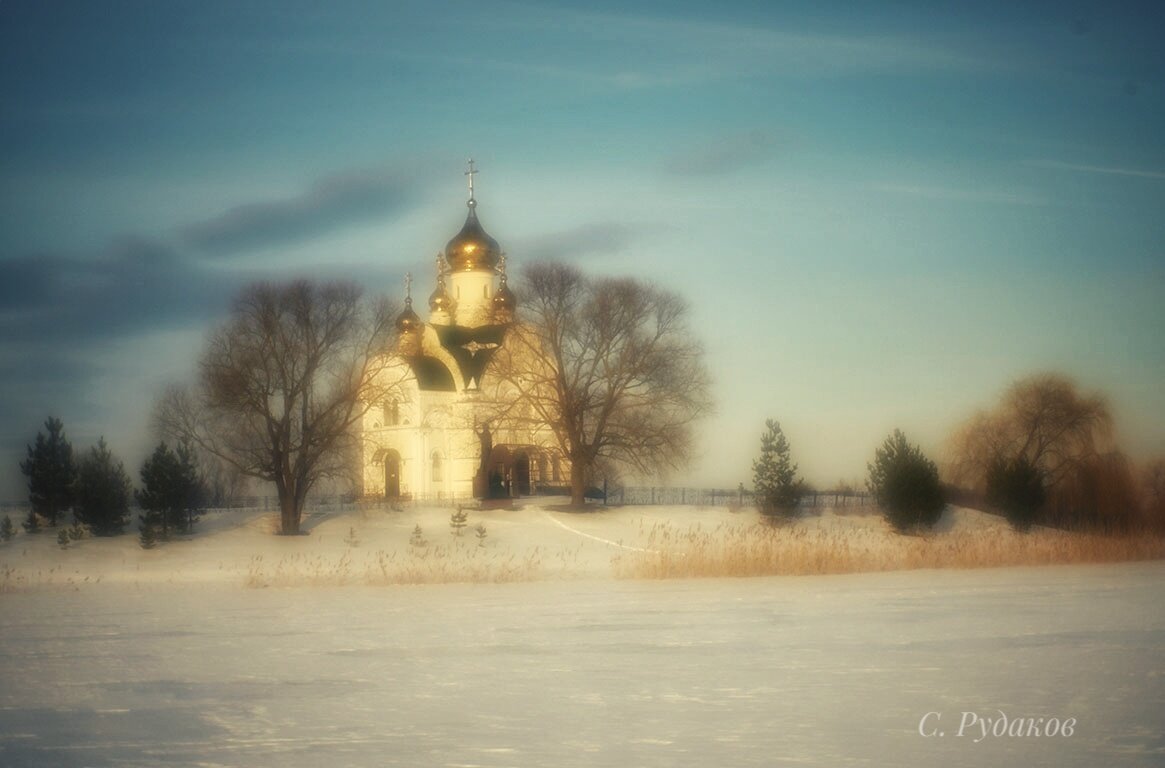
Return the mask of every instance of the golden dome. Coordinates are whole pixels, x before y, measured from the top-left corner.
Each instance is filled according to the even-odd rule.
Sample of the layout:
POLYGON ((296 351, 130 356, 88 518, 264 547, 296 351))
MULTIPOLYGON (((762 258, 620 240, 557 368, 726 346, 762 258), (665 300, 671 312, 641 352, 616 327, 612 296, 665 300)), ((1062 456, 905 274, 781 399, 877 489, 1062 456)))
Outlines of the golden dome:
POLYGON ((411 297, 406 300, 405 307, 398 316, 395 323, 396 327, 401 333, 405 333, 420 330, 422 323, 418 315, 413 311, 412 306, 411 297))
POLYGON ((491 271, 495 268, 501 251, 498 242, 485 232, 476 216, 474 199, 469 200, 469 213, 462 230, 447 243, 444 254, 451 270, 456 271, 487 270, 491 271))
POLYGON ((499 288, 493 299, 493 304, 495 311, 499 311, 512 313, 516 306, 516 297, 507 284, 505 275, 503 273, 499 288))
POLYGON ((442 278, 438 280, 438 285, 429 298, 429 306, 432 311, 444 311, 452 314, 455 305, 454 301, 447 292, 444 279, 442 278))

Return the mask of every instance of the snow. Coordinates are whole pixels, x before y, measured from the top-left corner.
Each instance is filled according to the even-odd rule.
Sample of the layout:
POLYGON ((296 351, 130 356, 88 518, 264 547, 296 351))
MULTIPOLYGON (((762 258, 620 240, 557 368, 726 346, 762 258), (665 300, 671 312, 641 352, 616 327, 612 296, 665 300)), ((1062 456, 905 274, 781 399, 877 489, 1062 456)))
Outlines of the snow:
MULTIPOLYGON (((643 531, 659 520, 707 525, 727 512, 675 508, 572 515, 530 508, 471 514, 456 557, 500 562, 542 551, 536 581, 370 586, 359 569, 377 553, 404 550, 417 523, 434 546, 449 546, 448 510, 352 513, 314 521, 307 537, 273 537, 261 518, 229 516, 207 521, 201 536, 142 552, 133 539, 87 541, 64 553, 50 536, 22 537, 0 547, 1 567, 28 579, 0 594, 0 766, 174 765, 207 766, 735 766, 739 765, 1156 766, 1165 763, 1165 615, 1159 607, 1164 562, 733 579, 649 581, 611 579, 611 558, 643 544, 643 531), (980 737, 979 727, 956 734, 964 712, 995 718, 1075 718, 1072 736, 980 737), (255 556, 298 563, 298 578, 281 585, 272 566, 255 579, 255 556), (352 563, 347 581, 301 564, 319 556, 332 567, 346 553, 352 563), (928 719, 945 736, 920 736, 920 720, 928 719), (471 533, 479 521, 489 530, 484 548, 471 533)), ((963 511, 950 525, 991 524, 963 511)))

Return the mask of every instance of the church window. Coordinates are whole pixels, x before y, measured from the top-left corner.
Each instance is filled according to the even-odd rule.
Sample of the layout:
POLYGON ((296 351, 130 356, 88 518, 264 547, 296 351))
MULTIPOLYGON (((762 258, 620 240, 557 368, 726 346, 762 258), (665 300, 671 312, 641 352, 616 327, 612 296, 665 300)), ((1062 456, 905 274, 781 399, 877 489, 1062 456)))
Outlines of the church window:
POLYGON ((559 457, 555 456, 552 460, 552 482, 561 482, 561 469, 559 457))
POLYGON ((431 458, 431 478, 434 483, 439 483, 443 481, 443 463, 441 455, 438 451, 433 451, 431 458))
POLYGON ((488 285, 483 285, 483 296, 484 298, 488 298, 488 285))
POLYGON ((400 407, 399 402, 395 399, 385 400, 383 407, 383 415, 385 426, 395 426, 400 424, 400 407))

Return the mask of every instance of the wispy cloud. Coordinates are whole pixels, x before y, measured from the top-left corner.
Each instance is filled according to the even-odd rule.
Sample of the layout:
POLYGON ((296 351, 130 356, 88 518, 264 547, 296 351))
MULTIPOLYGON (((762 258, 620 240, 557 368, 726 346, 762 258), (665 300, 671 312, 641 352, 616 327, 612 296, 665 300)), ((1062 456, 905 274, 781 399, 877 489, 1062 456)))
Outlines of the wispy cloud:
POLYGON ((996 189, 988 187, 955 187, 947 186, 881 182, 868 185, 868 188, 877 192, 923 198, 931 200, 1029 206, 1041 206, 1051 204, 1047 198, 1025 192, 996 189))
POLYGON ((747 132, 721 136, 674 153, 665 158, 662 164, 662 170, 665 174, 673 176, 707 177, 727 174, 765 160, 771 153, 776 142, 769 133, 757 130, 747 132))
POLYGON ((266 246, 279 245, 309 239, 366 221, 381 220, 401 212, 417 198, 422 185, 421 176, 401 170, 367 169, 334 174, 321 179, 299 194, 281 199, 252 202, 235 206, 212 218, 181 227, 180 235, 186 244, 209 254, 223 255, 266 246))
POLYGON ((578 227, 525 239, 516 243, 516 250, 522 253, 524 263, 547 259, 570 261, 586 256, 597 257, 616 255, 625 251, 635 242, 658 227, 613 221, 586 223, 578 227))
POLYGON ((1056 170, 1063 170, 1075 172, 1116 176, 1155 179, 1165 179, 1165 172, 1156 170, 1084 164, 1045 160, 1028 161, 1028 165, 1056 170))

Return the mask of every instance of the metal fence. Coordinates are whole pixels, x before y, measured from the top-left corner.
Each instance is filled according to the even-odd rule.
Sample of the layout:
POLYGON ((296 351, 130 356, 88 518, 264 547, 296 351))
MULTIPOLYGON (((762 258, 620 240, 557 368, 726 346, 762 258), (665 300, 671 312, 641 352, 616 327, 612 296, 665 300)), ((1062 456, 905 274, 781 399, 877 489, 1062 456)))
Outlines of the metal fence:
MULTIPOLYGON (((606 503, 611 506, 632 505, 658 505, 751 507, 757 505, 753 491, 744 488, 730 489, 714 489, 656 486, 626 486, 608 489, 606 503)), ((839 490, 828 491, 811 491, 804 494, 799 505, 803 508, 846 507, 860 507, 871 503, 867 492, 839 490)))

